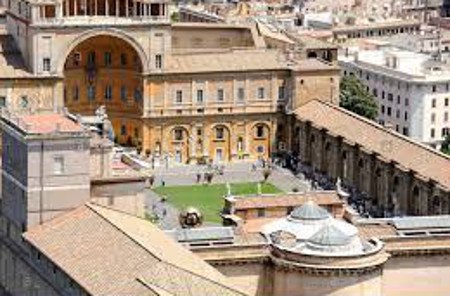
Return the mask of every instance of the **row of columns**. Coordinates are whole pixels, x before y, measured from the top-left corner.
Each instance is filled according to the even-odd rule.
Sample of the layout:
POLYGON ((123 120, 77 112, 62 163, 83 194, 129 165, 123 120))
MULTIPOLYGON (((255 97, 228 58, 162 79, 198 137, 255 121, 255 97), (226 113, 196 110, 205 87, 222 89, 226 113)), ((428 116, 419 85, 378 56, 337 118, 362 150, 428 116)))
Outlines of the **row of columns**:
POLYGON ((377 154, 370 151, 356 143, 350 143, 343 138, 328 131, 315 126, 309 122, 299 122, 298 134, 293 136, 299 138, 299 144, 298 151, 302 160, 316 170, 334 179, 340 178, 361 192, 367 192, 371 205, 393 210, 396 215, 402 214, 415 215, 432 215, 450 213, 450 194, 444 190, 437 184, 429 181, 423 180, 412 171, 401 167, 394 161, 390 161, 377 154))
POLYGON ((163 16, 167 15, 167 5, 162 3, 151 3, 151 4, 138 1, 131 1, 126 0, 122 6, 123 0, 66 0, 63 2, 64 8, 63 16, 94 16, 98 15, 113 16, 117 17, 122 16, 126 17, 131 16, 152 16, 151 5, 158 5, 158 14, 153 16, 163 16), (110 6, 114 7, 114 12, 111 14, 110 6))

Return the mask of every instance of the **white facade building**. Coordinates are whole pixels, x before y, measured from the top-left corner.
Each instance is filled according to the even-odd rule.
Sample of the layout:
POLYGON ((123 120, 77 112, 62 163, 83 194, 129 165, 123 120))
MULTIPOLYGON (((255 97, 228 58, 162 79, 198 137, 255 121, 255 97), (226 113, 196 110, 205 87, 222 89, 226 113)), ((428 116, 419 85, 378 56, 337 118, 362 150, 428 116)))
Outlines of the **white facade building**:
POLYGON ((428 55, 413 52, 391 47, 383 47, 376 49, 364 50, 358 49, 349 51, 343 56, 339 57, 339 62, 343 75, 356 75, 367 88, 376 98, 379 108, 378 121, 386 126, 391 127, 400 133, 436 148, 440 148, 441 142, 449 132, 450 126, 450 65, 434 60, 428 55))

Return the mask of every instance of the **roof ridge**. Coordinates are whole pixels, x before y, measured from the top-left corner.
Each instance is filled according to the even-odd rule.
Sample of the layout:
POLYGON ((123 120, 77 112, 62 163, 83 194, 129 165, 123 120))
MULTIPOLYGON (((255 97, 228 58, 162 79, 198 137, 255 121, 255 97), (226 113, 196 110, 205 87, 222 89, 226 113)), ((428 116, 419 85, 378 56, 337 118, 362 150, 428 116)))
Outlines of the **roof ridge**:
POLYGON ((317 99, 313 99, 312 101, 315 101, 337 110, 344 113, 349 116, 355 118, 364 122, 371 125, 379 130, 383 131, 395 137, 406 141, 425 150, 443 158, 450 161, 450 157, 443 153, 426 145, 415 140, 411 138, 401 134, 398 132, 388 129, 384 127, 380 124, 374 121, 368 119, 362 116, 337 105, 317 99))

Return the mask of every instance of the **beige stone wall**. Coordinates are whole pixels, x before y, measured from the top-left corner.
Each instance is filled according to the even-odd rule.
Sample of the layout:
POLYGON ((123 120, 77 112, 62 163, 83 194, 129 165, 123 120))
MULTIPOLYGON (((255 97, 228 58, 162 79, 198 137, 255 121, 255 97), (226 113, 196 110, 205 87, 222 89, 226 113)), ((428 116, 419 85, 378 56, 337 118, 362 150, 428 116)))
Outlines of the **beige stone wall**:
POLYGON ((90 201, 97 204, 123 212, 136 216, 141 217, 145 217, 145 197, 144 193, 139 193, 135 194, 125 195, 112 196, 114 195, 108 196, 93 196, 90 201))
POLYGON ((449 295, 450 287, 450 281, 448 280, 450 276, 450 255, 422 256, 394 257, 387 262, 383 271, 383 295, 388 296, 405 296, 403 295, 414 296, 430 295, 437 296, 445 296, 449 295))
POLYGON ((382 296, 384 295, 381 290, 381 271, 375 274, 365 275, 359 275, 351 276, 347 275, 335 276, 318 276, 303 274, 293 271, 275 271, 274 280, 273 296, 331 296, 382 296))
POLYGON ((16 112, 40 111, 53 111, 55 106, 54 102, 58 84, 56 80, 33 80, 29 79, 19 80, 12 79, 10 80, 6 80, 0 81, 0 97, 5 98, 7 108, 16 112), (26 100, 27 104, 23 104, 26 100))
POLYGON ((186 27, 176 26, 172 27, 172 45, 173 49, 196 48, 219 48, 242 47, 250 47, 254 46, 254 43, 250 28, 205 28, 204 26, 198 25, 199 26, 186 27))
POLYGON ((154 154, 164 154, 168 153, 174 157, 177 153, 182 155, 181 162, 186 162, 202 156, 215 160, 228 161, 237 159, 241 156, 247 158, 255 158, 259 157, 268 158, 273 150, 275 130, 279 119, 278 115, 274 113, 268 114, 228 115, 224 115, 197 117, 188 117, 164 118, 151 120, 147 119, 145 125, 144 144, 144 149, 149 149, 154 154), (257 126, 264 125, 264 130, 262 137, 257 137, 257 126), (217 138, 217 128, 222 128, 224 132, 222 140, 217 138), (182 139, 178 141, 175 137, 175 130, 182 130, 182 139))
POLYGON ((294 89, 293 110, 306 103, 314 99, 330 102, 339 105, 339 89, 340 75, 339 70, 334 70, 332 71, 318 71, 298 72, 294 79, 294 89))
POLYGON ((252 295, 259 296, 265 296, 270 295, 270 283, 271 279, 270 275, 271 269, 269 266, 266 266, 262 263, 248 263, 241 265, 223 265, 215 266, 219 271, 230 279, 236 286, 252 295))

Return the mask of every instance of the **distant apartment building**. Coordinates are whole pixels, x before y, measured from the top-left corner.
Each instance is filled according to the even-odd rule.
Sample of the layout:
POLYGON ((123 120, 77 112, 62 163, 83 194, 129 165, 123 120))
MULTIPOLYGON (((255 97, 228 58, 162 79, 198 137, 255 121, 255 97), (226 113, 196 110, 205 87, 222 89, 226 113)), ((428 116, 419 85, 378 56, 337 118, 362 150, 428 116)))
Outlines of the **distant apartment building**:
POLYGON ((449 121, 450 105, 450 68, 444 63, 431 59, 429 55, 422 54, 390 47, 367 50, 359 50, 341 57, 339 62, 342 68, 342 75, 356 75, 376 98, 379 108, 378 122, 386 126, 391 127, 398 132, 436 148, 440 148, 441 142, 449 133, 450 125, 449 121))

